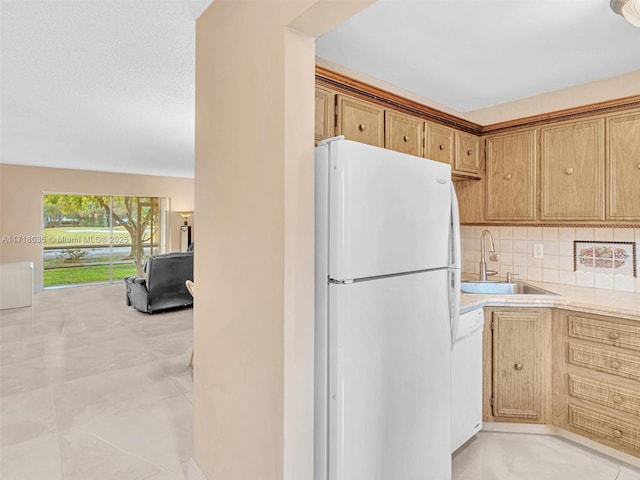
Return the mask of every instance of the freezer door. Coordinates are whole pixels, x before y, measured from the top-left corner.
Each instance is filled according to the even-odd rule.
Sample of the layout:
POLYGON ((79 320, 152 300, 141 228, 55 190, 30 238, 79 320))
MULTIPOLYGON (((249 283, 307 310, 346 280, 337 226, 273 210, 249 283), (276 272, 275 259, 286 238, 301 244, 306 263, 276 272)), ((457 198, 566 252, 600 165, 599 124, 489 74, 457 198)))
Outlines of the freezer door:
POLYGON ((328 460, 328 480, 451 480, 451 431, 450 334, 447 295, 447 271, 443 270, 367 281, 344 285, 331 285, 329 291, 329 343, 328 460))
POLYGON ((346 140, 329 142, 329 275, 332 279, 345 280, 443 267, 447 267, 450 261, 451 191, 450 166, 429 160, 346 140))

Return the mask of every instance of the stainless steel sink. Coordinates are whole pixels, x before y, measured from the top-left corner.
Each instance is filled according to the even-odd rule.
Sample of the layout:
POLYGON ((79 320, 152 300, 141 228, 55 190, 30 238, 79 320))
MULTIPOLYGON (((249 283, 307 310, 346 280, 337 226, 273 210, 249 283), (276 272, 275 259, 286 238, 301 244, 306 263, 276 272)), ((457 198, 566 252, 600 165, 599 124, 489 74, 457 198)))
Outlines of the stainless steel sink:
POLYGON ((520 295, 556 295, 556 294, 547 290, 520 281, 514 282, 485 282, 463 281, 461 284, 461 289, 463 293, 480 294, 520 295))

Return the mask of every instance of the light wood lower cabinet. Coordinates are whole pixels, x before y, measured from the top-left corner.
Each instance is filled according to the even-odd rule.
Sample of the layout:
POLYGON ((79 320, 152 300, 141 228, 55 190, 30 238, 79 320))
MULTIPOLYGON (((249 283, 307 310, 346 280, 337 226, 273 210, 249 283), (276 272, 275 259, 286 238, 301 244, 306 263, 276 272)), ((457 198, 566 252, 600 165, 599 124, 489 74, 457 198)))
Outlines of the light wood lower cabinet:
POLYGON ((485 315, 486 325, 484 336, 484 362, 485 372, 484 379, 485 401, 484 413, 485 421, 498 421, 540 423, 546 423, 550 417, 550 387, 551 363, 550 314, 549 309, 523 308, 493 308, 487 310, 485 315))
POLYGON ((636 456, 640 456, 640 323, 614 317, 558 310, 554 313, 553 334, 553 352, 554 358, 552 392, 552 424, 595 441, 636 456))

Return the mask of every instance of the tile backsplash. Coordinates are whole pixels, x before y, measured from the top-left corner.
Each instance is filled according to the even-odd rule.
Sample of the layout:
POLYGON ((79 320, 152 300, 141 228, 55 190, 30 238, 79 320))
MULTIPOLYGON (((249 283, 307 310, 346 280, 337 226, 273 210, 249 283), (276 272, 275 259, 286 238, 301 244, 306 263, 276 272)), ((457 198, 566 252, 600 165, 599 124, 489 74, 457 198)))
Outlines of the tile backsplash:
MULTIPOLYGON (((607 271, 600 269, 580 269, 574 272, 574 241, 617 242, 635 242, 637 251, 640 240, 640 228, 599 228, 545 227, 461 226, 463 273, 478 275, 479 271, 480 253, 480 237, 483 230, 489 230, 493 237, 497 255, 487 254, 487 269, 499 271, 499 277, 506 277, 507 271, 517 275, 516 279, 547 282, 630 292, 640 293, 640 279, 633 276, 633 269, 624 269, 619 273, 614 269, 607 271), (543 245, 543 258, 534 258, 534 246, 543 245)), ((634 257, 629 262, 637 261, 634 257)))

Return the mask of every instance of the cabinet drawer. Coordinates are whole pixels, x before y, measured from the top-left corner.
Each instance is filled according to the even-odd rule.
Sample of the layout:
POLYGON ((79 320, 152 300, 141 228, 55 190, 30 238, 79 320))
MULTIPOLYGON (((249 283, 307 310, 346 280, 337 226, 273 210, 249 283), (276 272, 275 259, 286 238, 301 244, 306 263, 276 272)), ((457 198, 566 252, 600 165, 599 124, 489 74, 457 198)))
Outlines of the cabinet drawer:
POLYGON ((636 380, 640 380, 640 357, 620 353, 580 344, 573 344, 569 343, 569 363, 616 375, 622 377, 636 380))
POLYGON ((640 351, 640 327, 636 327, 628 325, 619 324, 611 322, 576 316, 569 316, 569 336, 624 348, 637 351, 640 351))
POLYGON ((640 427, 613 417, 599 413, 574 405, 569 405, 569 424, 578 429, 585 431, 597 438, 605 440, 611 443, 616 443, 625 448, 636 452, 640 452, 640 427))
POLYGON ((611 408, 635 415, 640 415, 640 393, 595 380, 585 378, 575 375, 569 375, 569 392, 571 396, 596 403, 611 408))

